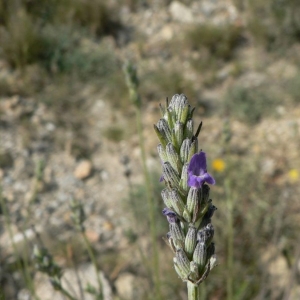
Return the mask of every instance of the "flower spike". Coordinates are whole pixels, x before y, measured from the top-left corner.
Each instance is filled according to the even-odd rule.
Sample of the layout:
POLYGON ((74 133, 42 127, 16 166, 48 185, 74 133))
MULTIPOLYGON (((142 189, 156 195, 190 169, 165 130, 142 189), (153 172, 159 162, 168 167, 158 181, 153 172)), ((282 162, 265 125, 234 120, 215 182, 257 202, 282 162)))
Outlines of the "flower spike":
POLYGON ((161 109, 163 116, 154 127, 160 141, 158 151, 162 167, 162 179, 166 186, 161 194, 166 208, 164 208, 163 213, 166 217, 169 224, 169 231, 167 234, 167 240, 175 256, 173 260, 175 270, 182 280, 187 282, 189 300, 200 300, 195 295, 195 290, 206 278, 212 269, 216 264, 215 245, 212 241, 214 236, 214 228, 211 222, 216 208, 209 197, 210 188, 207 184, 215 185, 215 179, 207 172, 206 153, 202 151, 198 152, 198 136, 202 127, 202 121, 194 134, 193 130, 194 128, 193 115, 194 109, 189 104, 186 95, 176 95, 171 98, 170 102, 166 101, 166 107, 161 109))

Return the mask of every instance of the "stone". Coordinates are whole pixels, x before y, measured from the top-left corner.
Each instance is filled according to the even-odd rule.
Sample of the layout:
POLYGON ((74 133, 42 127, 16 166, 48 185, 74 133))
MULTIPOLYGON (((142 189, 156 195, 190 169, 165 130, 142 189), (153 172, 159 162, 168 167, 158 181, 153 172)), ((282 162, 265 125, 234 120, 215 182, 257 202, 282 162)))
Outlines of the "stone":
POLYGON ((88 160, 82 160, 77 166, 74 172, 74 176, 78 179, 84 179, 90 176, 92 172, 92 163, 88 160))
POLYGON ((146 280, 142 278, 135 276, 132 274, 128 272, 123 272, 125 273, 120 274, 116 281, 115 280, 115 284, 117 291, 117 292, 121 299, 127 300, 136 299, 145 299, 145 294, 148 289, 146 280))
POLYGON ((174 20, 183 23, 192 23, 194 22, 194 18, 192 12, 192 10, 183 4, 178 1, 173 1, 170 5, 169 10, 171 15, 174 20))
MULTIPOLYGON (((95 296, 86 292, 85 288, 89 285, 93 287, 98 291, 98 285, 97 278, 94 266, 91 264, 87 264, 79 267, 77 271, 73 269, 64 269, 62 280, 62 284, 65 289, 67 289, 70 294, 76 297, 76 299, 82 299, 80 296, 80 288, 78 282, 77 276, 78 276, 83 290, 85 300, 94 300, 95 296)), ((47 276, 41 273, 38 273, 35 278, 36 295, 41 299, 46 300, 63 300, 66 298, 58 292, 54 290, 47 276)), ((108 281, 104 276, 103 272, 100 272, 100 279, 103 289, 104 300, 112 300, 112 289, 108 281)))
POLYGON ((22 289, 18 292, 17 299, 20 300, 31 300, 32 298, 30 292, 26 289, 22 289))
POLYGON ((92 243, 94 243, 98 241, 99 239, 99 233, 93 230, 89 229, 87 229, 85 233, 88 240, 92 243))

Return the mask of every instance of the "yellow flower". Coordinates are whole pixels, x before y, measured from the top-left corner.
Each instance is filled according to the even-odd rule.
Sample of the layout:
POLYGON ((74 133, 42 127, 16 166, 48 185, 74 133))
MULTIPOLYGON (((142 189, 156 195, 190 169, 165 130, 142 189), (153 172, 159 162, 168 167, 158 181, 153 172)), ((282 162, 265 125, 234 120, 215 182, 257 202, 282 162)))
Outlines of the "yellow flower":
POLYGON ((213 169, 218 172, 222 172, 225 168, 225 162, 221 159, 215 159, 212 164, 213 169))
POLYGON ((297 181, 299 177, 299 173, 298 170, 294 169, 291 169, 288 173, 289 179, 293 182, 297 181))

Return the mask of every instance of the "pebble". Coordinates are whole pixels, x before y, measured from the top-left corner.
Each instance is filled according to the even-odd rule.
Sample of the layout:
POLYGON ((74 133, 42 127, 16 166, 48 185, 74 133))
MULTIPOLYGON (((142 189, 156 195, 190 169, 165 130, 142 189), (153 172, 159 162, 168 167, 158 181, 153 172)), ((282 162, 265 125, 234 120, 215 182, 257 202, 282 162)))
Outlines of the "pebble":
POLYGON ((92 172, 92 163, 88 160, 82 160, 77 166, 74 172, 74 176, 78 179, 84 179, 90 176, 92 172))
POLYGON ((192 10, 180 2, 178 1, 173 1, 170 6, 169 9, 173 19, 176 21, 183 23, 192 23, 194 20, 192 12, 192 10))

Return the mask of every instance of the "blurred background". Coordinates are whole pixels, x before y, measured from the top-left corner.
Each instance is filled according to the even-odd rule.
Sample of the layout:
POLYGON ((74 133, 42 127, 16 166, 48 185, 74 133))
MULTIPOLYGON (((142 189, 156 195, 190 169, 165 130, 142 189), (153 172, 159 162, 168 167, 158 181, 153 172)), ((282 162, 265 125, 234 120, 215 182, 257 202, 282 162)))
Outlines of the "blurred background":
POLYGON ((80 235, 73 226, 69 203, 71 198, 81 201, 87 218, 85 224, 86 236, 95 253, 107 299, 156 299, 153 293, 152 244, 150 238, 146 189, 142 167, 141 153, 135 118, 136 108, 130 99, 122 67, 128 59, 136 66, 142 103, 140 108, 146 152, 146 162, 152 183, 152 195, 156 208, 156 240, 159 257, 159 276, 161 284, 161 299, 187 299, 185 284, 180 281, 173 268, 172 253, 161 238, 168 232, 168 223, 160 213, 163 206, 160 194, 164 184, 159 183, 160 164, 156 149, 158 141, 152 126, 160 119, 159 104, 177 93, 184 93, 195 108, 195 122, 204 121, 199 141, 208 158, 208 171, 216 178, 217 184, 211 188, 211 196, 218 209, 214 217, 216 251, 219 263, 202 285, 201 299, 272 299, 300 300, 300 203, 299 199, 300 185, 300 4, 298 0, 181 0, 0 0, 0 167, 1 189, 0 222, 0 299, 18 300, 33 299, 64 299, 53 290, 46 275, 36 271, 32 258, 33 244, 41 240, 73 286, 78 299, 99 299, 78 291, 78 286, 96 285, 90 258, 80 235))

